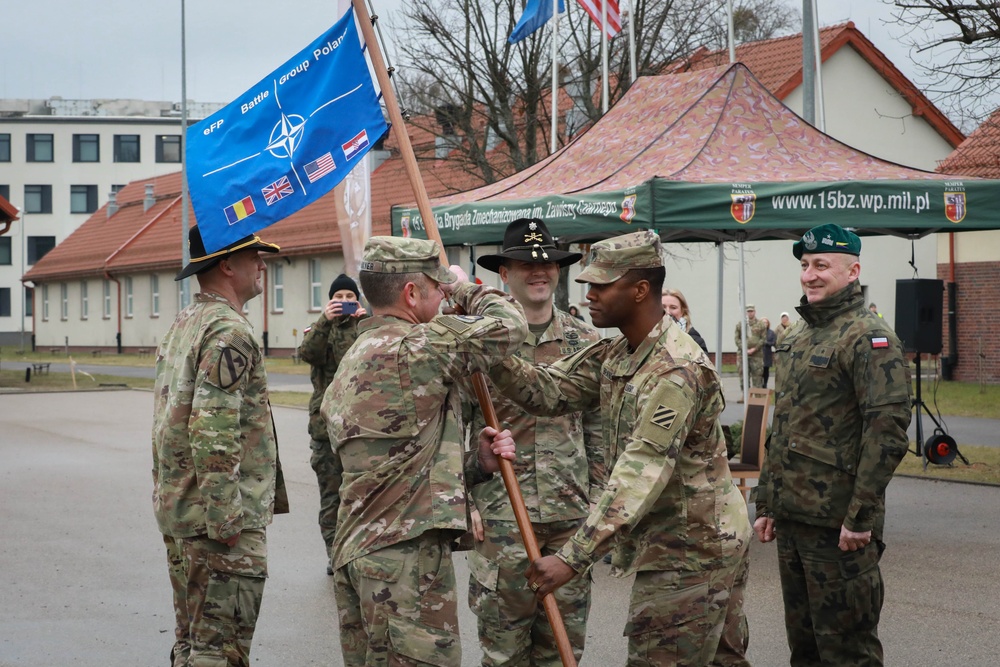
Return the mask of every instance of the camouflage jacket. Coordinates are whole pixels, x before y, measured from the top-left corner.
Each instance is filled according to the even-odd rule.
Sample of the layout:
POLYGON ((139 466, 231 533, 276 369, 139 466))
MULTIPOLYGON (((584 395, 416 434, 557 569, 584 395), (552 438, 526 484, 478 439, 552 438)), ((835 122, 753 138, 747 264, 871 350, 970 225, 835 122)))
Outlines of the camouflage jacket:
POLYGON ((320 409, 344 468, 337 533, 332 550, 335 569, 378 549, 415 538, 431 528, 454 532, 456 537, 468 530, 467 475, 471 486, 478 471, 474 455, 464 467, 464 432, 457 381, 500 362, 522 343, 527 331, 520 306, 499 290, 465 283, 456 288, 451 297, 468 315, 437 316, 427 324, 415 324, 389 316, 374 316, 359 324, 360 335, 343 359, 320 409))
POLYGON ((701 348, 666 314, 634 352, 630 352, 625 337, 602 341, 548 366, 533 366, 512 357, 490 373, 498 388, 525 408, 537 413, 557 414, 572 410, 597 410, 600 405, 609 476, 606 489, 583 527, 560 550, 557 555, 579 573, 611 549, 611 539, 618 537, 613 560, 618 575, 647 570, 706 570, 735 565, 751 536, 745 501, 731 479, 720 416, 725 404, 718 374, 701 348))
POLYGON ((274 512, 287 512, 287 498, 278 461, 277 443, 268 398, 266 375, 262 355, 249 323, 226 299, 211 293, 197 293, 192 304, 179 313, 157 350, 152 437, 154 510, 161 533, 176 537, 203 535, 222 542, 246 529, 261 529, 270 523, 274 512))
POLYGON ((840 527, 859 532, 871 530, 880 537, 884 516, 884 493, 893 473, 908 448, 907 430, 911 416, 909 368, 899 341, 884 321, 866 310, 860 285, 856 282, 820 303, 809 304, 804 300, 797 310, 804 318, 789 329, 775 351, 776 400, 772 432, 759 483, 753 493, 758 516, 767 514, 819 526, 840 527))
POLYGON ((340 315, 329 321, 322 313, 315 323, 305 330, 303 340, 299 348, 300 358, 311 366, 310 375, 313 391, 309 404, 309 420, 308 431, 312 439, 322 441, 330 440, 320 413, 320 408, 326 389, 332 380, 340 361, 357 337, 359 318, 348 315, 340 315))
MULTIPOLYGON (((763 346, 766 340, 767 329, 761 319, 756 319, 752 322, 747 321, 747 349, 756 348, 754 354, 748 354, 748 357, 758 358, 763 359, 763 346)), ((741 323, 738 321, 735 329, 735 341, 737 352, 742 352, 742 346, 741 323)))
MULTIPOLYGON (((530 518, 534 522, 545 523, 577 519, 588 515, 590 501, 596 502, 603 491, 605 479, 604 457, 599 414, 595 410, 582 415, 578 412, 551 418, 537 418, 528 414, 498 392, 491 391, 495 411, 502 426, 510 429, 517 447, 517 457, 513 465, 530 518)), ((526 340, 515 353, 518 357, 532 364, 550 363, 575 352, 600 339, 599 333, 591 325, 555 308, 553 319, 539 339, 529 332, 526 340)), ((513 521, 515 517, 502 478, 497 477, 474 487, 472 496, 483 518, 513 521)), ((470 442, 475 443, 477 434, 486 423, 477 402, 473 402, 470 442)), ((465 395, 475 396, 470 388, 465 395)))

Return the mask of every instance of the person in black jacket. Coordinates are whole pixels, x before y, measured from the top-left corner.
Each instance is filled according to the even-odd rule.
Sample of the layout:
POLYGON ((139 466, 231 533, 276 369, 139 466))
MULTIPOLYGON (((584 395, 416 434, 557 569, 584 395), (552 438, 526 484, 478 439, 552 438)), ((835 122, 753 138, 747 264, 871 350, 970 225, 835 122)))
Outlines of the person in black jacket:
POLYGON ((684 296, 679 290, 671 289, 663 289, 661 296, 661 301, 665 311, 672 316, 685 332, 693 338, 707 355, 708 351, 707 345, 704 339, 692 325, 689 308, 686 300, 684 296))
POLYGON ((777 341, 777 335, 775 331, 771 329, 770 324, 768 319, 762 317, 762 321, 766 328, 766 334, 765 343, 763 347, 764 360, 763 364, 762 387, 767 388, 769 379, 770 369, 773 364, 773 353, 774 347, 777 341))

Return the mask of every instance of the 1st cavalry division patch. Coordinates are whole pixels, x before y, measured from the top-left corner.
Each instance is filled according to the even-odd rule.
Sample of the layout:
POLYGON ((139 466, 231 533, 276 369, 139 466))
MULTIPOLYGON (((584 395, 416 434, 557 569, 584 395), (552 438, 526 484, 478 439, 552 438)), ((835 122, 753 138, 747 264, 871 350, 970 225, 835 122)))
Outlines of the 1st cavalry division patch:
POLYGON ((228 346, 221 349, 218 368, 219 387, 224 390, 228 390, 240 381, 247 369, 252 351, 248 343, 237 336, 233 336, 229 341, 228 346))
POLYGON ((668 430, 670 429, 677 415, 676 410, 663 405, 659 404, 649 421, 654 424, 668 430))

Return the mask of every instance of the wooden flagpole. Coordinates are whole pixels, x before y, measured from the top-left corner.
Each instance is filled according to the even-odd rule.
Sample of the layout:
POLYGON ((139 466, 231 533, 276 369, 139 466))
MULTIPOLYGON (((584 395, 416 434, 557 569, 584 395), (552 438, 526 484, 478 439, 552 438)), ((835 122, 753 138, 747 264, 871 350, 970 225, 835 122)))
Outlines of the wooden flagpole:
MULTIPOLYGON (((448 262, 442 241, 397 100, 394 95, 389 76, 377 42, 371 18, 364 0, 355 0, 354 5, 358 20, 392 125, 396 130, 402 159, 412 187, 428 238, 438 242, 441 248, 441 264, 447 266, 448 262)), ((500 458, 499 462, 502 477, 506 487, 529 560, 533 561, 542 557, 512 464, 509 460, 500 458)), ((542 600, 564 667, 576 667, 577 663, 560 613, 553 594, 548 594, 542 600)), ((502 430, 491 401, 485 376, 480 371, 473 375, 473 383, 486 423, 494 429, 502 430)))

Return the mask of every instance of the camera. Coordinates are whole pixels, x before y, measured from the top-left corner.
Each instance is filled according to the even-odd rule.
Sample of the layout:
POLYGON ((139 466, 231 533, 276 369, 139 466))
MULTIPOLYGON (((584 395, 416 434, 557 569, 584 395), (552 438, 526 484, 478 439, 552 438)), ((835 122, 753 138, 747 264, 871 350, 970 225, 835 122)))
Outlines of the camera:
POLYGON ((341 302, 341 315, 347 315, 356 313, 359 305, 358 302, 352 301, 341 302))

